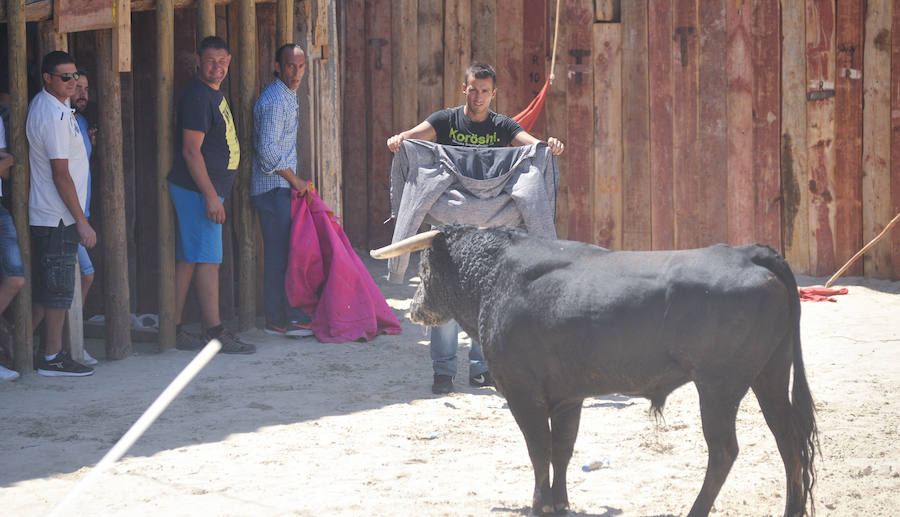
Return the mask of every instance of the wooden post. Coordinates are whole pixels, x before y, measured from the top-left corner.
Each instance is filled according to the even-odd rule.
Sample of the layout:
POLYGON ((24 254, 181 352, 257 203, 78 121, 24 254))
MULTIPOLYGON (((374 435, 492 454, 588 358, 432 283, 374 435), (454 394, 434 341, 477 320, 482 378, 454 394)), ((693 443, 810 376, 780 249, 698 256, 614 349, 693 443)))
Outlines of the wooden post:
MULTIPOLYGON (((524 53, 524 3, 520 0, 501 2, 501 15, 495 16, 496 52, 496 61, 493 65, 498 77, 497 84, 496 111, 508 116, 514 116, 527 106, 531 99, 525 99, 524 53)), ((445 105, 451 106, 460 104, 465 100, 461 93, 464 78, 463 73, 470 63, 466 60, 460 63, 458 71, 449 67, 444 71, 452 75, 445 77, 445 85, 449 80, 454 103, 445 98, 445 105)), ((458 44, 465 45, 467 40, 461 37, 458 44)), ((446 52, 452 52, 455 48, 447 46, 446 52)))
POLYGON ((237 213, 232 215, 237 230, 238 262, 238 283, 239 327, 241 331, 249 329, 255 325, 256 309, 256 257, 255 238, 257 225, 255 211, 250 207, 249 192, 253 150, 253 107, 257 98, 257 39, 256 8, 253 0, 238 0, 238 18, 241 22, 239 30, 239 63, 238 70, 240 74, 239 103, 237 107, 238 135, 241 151, 241 156, 236 185, 235 195, 237 203, 237 213))
POLYGON ((389 176, 392 156, 386 145, 387 139, 391 136, 392 114, 392 59, 389 39, 391 35, 391 14, 390 3, 385 0, 366 0, 365 16, 367 45, 366 65, 367 75, 367 106, 370 111, 366 119, 369 145, 368 152, 369 173, 368 182, 368 210, 369 214, 368 239, 370 247, 382 246, 390 242, 394 226, 382 223, 390 217, 389 176))
MULTIPOLYGON (((709 0, 698 12, 700 43, 699 52, 702 57, 698 66, 698 101, 699 137, 703 151, 699 157, 697 172, 699 179, 699 245, 708 245, 728 241, 728 224, 731 219, 728 206, 728 164, 729 154, 728 135, 734 132, 728 114, 729 103, 734 101, 728 82, 728 67, 729 31, 736 32, 739 25, 727 22, 726 0, 709 0)), ((733 47, 745 41, 740 40, 732 43, 733 47)), ((749 54, 744 59, 749 67, 749 54)), ((743 9, 749 13, 749 7, 744 5, 743 9)), ((754 200, 751 194, 749 201, 754 200)))
POLYGON ((340 218, 343 212, 342 198, 341 155, 341 98, 340 79, 338 75, 340 60, 337 38, 336 8, 334 1, 318 0, 319 8, 316 26, 321 28, 321 39, 316 42, 323 50, 319 53, 322 57, 313 61, 318 77, 316 94, 318 98, 316 104, 318 110, 316 126, 318 130, 316 136, 318 144, 318 187, 320 197, 332 210, 335 215, 340 218))
POLYGON ((198 44, 206 37, 216 35, 216 25, 215 0, 198 0, 197 5, 197 40, 198 44))
POLYGON ((115 50, 111 30, 96 31, 97 64, 97 74, 100 92, 99 117, 103 122, 103 131, 98 143, 103 167, 101 197, 103 232, 101 244, 103 248, 106 348, 106 359, 122 359, 131 355, 131 341, 130 296, 128 280, 128 264, 124 182, 123 174, 121 92, 121 86, 118 62, 114 61, 115 50))
POLYGON ((592 26, 592 46, 590 60, 593 71, 593 139, 592 143, 593 159, 593 227, 590 242, 612 249, 622 249, 623 209, 622 190, 622 109, 622 24, 597 23, 592 26))
MULTIPOLYGON (((351 0, 343 7, 345 50, 342 61, 344 65, 343 84, 345 92, 352 92, 342 98, 343 118, 342 144, 344 169, 342 173, 344 181, 343 195, 344 205, 359 208, 345 212, 342 222, 344 230, 352 244, 356 247, 370 249, 367 232, 368 222, 368 172, 367 147, 368 142, 365 121, 367 117, 366 95, 358 93, 366 91, 366 55, 365 16, 359 16, 365 9, 364 0, 351 0)), ((420 84, 417 78, 413 85, 420 84)))
POLYGON ((675 239, 675 249, 695 248, 700 246, 699 215, 700 210, 699 177, 696 171, 699 154, 699 88, 700 36, 698 32, 698 6, 693 0, 675 0, 673 7, 673 33, 669 38, 673 45, 671 70, 673 77, 673 154, 674 160, 673 177, 675 239))
POLYGON ((392 133, 395 134, 410 128, 418 124, 417 116, 418 98, 417 70, 418 60, 417 43, 418 39, 417 30, 417 0, 395 0, 391 5, 392 12, 391 19, 391 48, 393 68, 392 86, 393 98, 399 102, 393 102, 393 116, 392 133))
POLYGON ((652 249, 675 249, 673 168, 674 160, 673 149, 674 133, 673 129, 674 117, 671 108, 673 101, 673 47, 672 0, 651 0, 648 9, 648 71, 650 99, 650 164, 651 186, 651 235, 652 249))
MULTIPOLYGON (((11 105, 10 120, 10 127, 6 129, 10 142, 10 151, 16 160, 11 170, 13 199, 12 214, 18 236, 19 245, 26 278, 31 278, 29 225, 28 221, 29 181, 28 149, 25 129, 28 105, 26 17, 24 0, 7 0, 8 21, 7 25, 9 45, 8 70, 11 105)), ((16 370, 22 373, 33 372, 32 313, 31 283, 27 282, 12 302, 15 331, 15 340, 12 351, 16 370)))
POLYGON ((442 43, 443 25, 443 12, 441 0, 419 0, 418 11, 418 33, 417 37, 418 55, 418 113, 417 120, 422 121, 433 112, 443 107, 443 90, 442 81, 444 57, 444 48, 442 43))
POLYGON ((294 42, 293 36, 294 16, 294 0, 277 0, 276 5, 276 48, 286 44, 294 42))
POLYGON ((159 271, 159 350, 164 351, 173 347, 175 342, 175 308, 176 304, 175 281, 174 216, 166 178, 173 161, 174 70, 174 0, 157 0, 156 18, 157 38, 157 85, 156 89, 157 101, 156 109, 157 123, 158 211, 159 271))
MULTIPOLYGON (((752 47, 750 32, 752 9, 738 0, 727 0, 727 7, 727 124, 727 188, 725 192, 727 199, 728 242, 734 245, 753 244, 755 235, 753 163, 753 99, 752 92, 753 78, 752 47)), ((713 243, 701 240, 698 244, 708 245, 713 243)))
POLYGON ((567 239, 591 243, 593 238, 593 133, 593 76, 591 62, 593 11, 591 2, 584 0, 567 0, 564 5, 565 14, 563 20, 568 26, 568 44, 563 43, 559 49, 561 61, 568 64, 560 69, 566 71, 565 78, 559 78, 568 82, 566 104, 569 129, 568 138, 566 142, 568 166, 566 189, 559 194, 568 198, 568 222, 567 239))
POLYGON ((113 70, 117 72, 131 72, 132 68, 131 29, 131 0, 115 0, 115 25, 112 32, 112 56, 113 70))

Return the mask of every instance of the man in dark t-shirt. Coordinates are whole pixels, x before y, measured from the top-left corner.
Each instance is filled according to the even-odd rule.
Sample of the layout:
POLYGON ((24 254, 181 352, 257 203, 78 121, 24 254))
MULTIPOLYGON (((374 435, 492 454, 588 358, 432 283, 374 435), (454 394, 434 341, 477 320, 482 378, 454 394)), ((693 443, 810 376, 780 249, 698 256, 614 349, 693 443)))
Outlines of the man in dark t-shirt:
POLYGON ((176 154, 173 168, 168 177, 170 193, 177 217, 176 254, 176 347, 183 350, 200 349, 208 340, 219 339, 222 353, 250 354, 255 352, 255 346, 241 341, 223 326, 220 318, 218 293, 219 267, 222 261, 222 225, 225 220, 224 199, 230 195, 240 157, 240 151, 232 115, 220 87, 228 71, 232 56, 222 38, 211 36, 201 41, 198 51, 197 76, 190 81, 178 103, 176 133, 176 154), (194 270, 204 332, 202 336, 192 335, 182 327, 182 314, 194 270))
MULTIPOLYGON (((466 100, 464 105, 435 112, 419 125, 393 136, 387 140, 388 149, 395 154, 400 148, 403 140, 410 138, 435 141, 439 144, 470 147, 498 147, 530 145, 540 142, 509 117, 490 111, 490 104, 496 94, 496 73, 491 66, 475 62, 467 68, 462 90, 466 100)), ((430 351, 434 373, 433 394, 443 394, 453 391, 453 378, 457 371, 457 353, 459 326, 454 320, 442 326, 431 328, 430 351)), ((469 384, 478 387, 493 385, 480 345, 473 340, 469 354, 469 384)), ((556 138, 551 137, 546 141, 555 156, 564 152, 564 144, 556 138)))

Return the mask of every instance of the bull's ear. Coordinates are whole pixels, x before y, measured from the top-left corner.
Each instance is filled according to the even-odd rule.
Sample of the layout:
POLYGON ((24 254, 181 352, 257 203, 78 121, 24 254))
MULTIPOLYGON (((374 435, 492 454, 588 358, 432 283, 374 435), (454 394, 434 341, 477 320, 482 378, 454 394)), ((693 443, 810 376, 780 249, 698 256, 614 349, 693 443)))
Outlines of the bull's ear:
POLYGON ((430 248, 434 237, 441 232, 437 230, 432 230, 408 238, 396 243, 375 250, 371 250, 370 254, 373 258, 380 259, 387 259, 425 249, 430 248))

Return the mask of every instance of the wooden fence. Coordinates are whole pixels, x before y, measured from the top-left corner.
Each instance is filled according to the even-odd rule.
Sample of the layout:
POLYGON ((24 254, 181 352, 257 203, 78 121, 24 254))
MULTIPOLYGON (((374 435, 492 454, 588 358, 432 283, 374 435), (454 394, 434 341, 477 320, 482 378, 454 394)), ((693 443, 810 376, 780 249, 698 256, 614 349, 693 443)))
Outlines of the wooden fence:
MULTIPOLYGON (((796 272, 818 275, 832 274, 900 211, 900 151, 892 162, 892 151, 900 146, 900 76, 900 0, 860 0, 654 0, 614 1, 562 0, 555 77, 543 114, 532 132, 540 138, 556 136, 565 140, 557 228, 561 237, 597 243, 614 249, 668 249, 698 247, 716 243, 765 243, 783 252, 796 272)), ((436 109, 462 104, 462 72, 472 59, 492 63, 500 74, 495 110, 512 115, 523 109, 540 88, 550 65, 556 0, 347 0, 344 21, 344 121, 343 142, 345 227, 355 245, 373 247, 389 242, 388 176, 391 157, 385 146, 386 138, 419 122, 436 109)), ((900 278, 900 232, 893 232, 847 274, 900 278)))

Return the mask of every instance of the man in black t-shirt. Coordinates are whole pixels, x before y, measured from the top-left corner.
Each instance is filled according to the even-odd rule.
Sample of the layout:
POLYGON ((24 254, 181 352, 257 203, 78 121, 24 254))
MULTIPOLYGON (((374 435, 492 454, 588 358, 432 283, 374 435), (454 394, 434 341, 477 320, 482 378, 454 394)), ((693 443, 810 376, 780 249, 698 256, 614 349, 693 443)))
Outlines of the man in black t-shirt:
POLYGON ((208 340, 217 339, 222 343, 221 353, 252 354, 256 346, 241 341, 222 325, 219 312, 219 267, 222 261, 222 225, 225 219, 224 199, 230 195, 240 157, 240 151, 232 115, 220 87, 228 71, 232 56, 222 38, 211 36, 201 41, 198 51, 197 74, 188 84, 179 101, 177 110, 175 163, 168 177, 170 193, 177 217, 176 254, 176 347, 183 350, 200 349, 208 340), (182 315, 188 290, 196 269, 197 293, 200 305, 204 336, 194 336, 182 328, 182 315))
MULTIPOLYGON (((496 94, 496 73, 490 65, 474 62, 467 68, 462 90, 466 100, 464 105, 435 112, 419 125, 393 136, 387 140, 388 149, 395 154, 400 149, 402 141, 409 138, 435 141, 439 144, 470 147, 498 147, 530 145, 540 142, 509 117, 490 111, 490 104, 496 94)), ((433 393, 442 394, 453 391, 453 378, 457 372, 458 325, 454 320, 442 326, 431 328, 430 353, 433 363, 434 374, 433 393)), ((469 384, 478 387, 493 385, 480 345, 473 340, 469 354, 469 384)), ((564 152, 564 144, 553 136, 546 140, 554 156, 564 152)))

